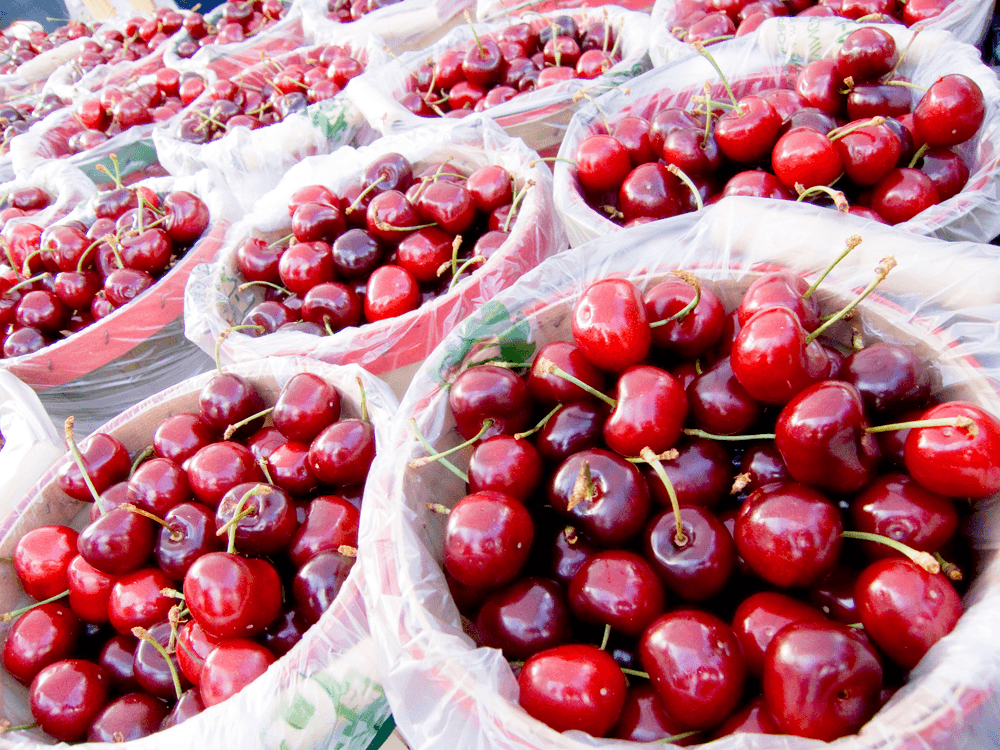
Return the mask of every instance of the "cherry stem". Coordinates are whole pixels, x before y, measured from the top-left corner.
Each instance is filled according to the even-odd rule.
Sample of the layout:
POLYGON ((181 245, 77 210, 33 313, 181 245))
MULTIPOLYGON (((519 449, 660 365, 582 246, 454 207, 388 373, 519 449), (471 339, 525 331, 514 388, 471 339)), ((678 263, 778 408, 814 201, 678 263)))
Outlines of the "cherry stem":
POLYGON ((224 432, 223 436, 225 440, 230 440, 235 432, 257 419, 265 417, 273 411, 273 407, 269 407, 259 412, 247 417, 236 423, 229 425, 224 432))
POLYGON ((172 528, 168 522, 164 519, 131 503, 125 503, 118 507, 125 510, 147 518, 153 521, 169 531, 171 541, 178 541, 183 537, 183 533, 178 529, 172 528))
POLYGON ((442 504, 438 503, 426 503, 425 505, 427 509, 436 514, 441 515, 450 515, 450 509, 442 504))
POLYGON ((285 242, 290 241, 294 237, 294 233, 290 233, 277 239, 268 245, 269 249, 274 247, 285 242))
POLYGON ((381 219, 376 218, 375 223, 376 227, 382 231, 387 231, 410 232, 438 226, 436 222, 432 222, 419 225, 407 226, 403 226, 401 227, 393 225, 381 219))
POLYGON ((686 316, 696 308, 700 301, 700 295, 701 291, 700 284, 695 276, 689 272, 681 270, 674 270, 669 274, 679 278, 694 288, 695 292, 694 298, 684 307, 672 316, 659 320, 650 323, 648 327, 653 328, 660 327, 670 322, 679 321, 683 320, 686 316))
POLYGON ((628 668, 622 667, 621 670, 626 675, 638 677, 646 679, 650 679, 649 673, 645 672, 628 668))
POLYGON ((701 40, 700 44, 709 45, 734 38, 735 35, 723 35, 719 36, 701 40))
POLYGON ((97 239, 88 246, 81 255, 77 263, 76 270, 78 272, 82 272, 85 259, 87 258, 88 254, 103 242, 104 242, 104 237, 97 239))
MULTIPOLYGON (((432 454, 436 453, 436 449, 430 445, 417 426, 415 418, 411 418, 409 422, 412 430, 420 443, 432 454)), ((468 475, 460 470, 446 458, 443 457, 438 459, 441 464, 468 485, 468 475)))
POLYGON ((231 518, 217 530, 216 535, 221 536, 228 533, 227 552, 231 554, 235 553, 235 547, 237 524, 246 517, 257 513, 254 507, 244 509, 246 503, 251 497, 271 492, 273 488, 265 484, 258 484, 243 495, 235 507, 231 518))
POLYGON ((677 547, 683 548, 690 542, 683 530, 679 502, 674 488, 658 456, 647 446, 640 451, 640 456, 651 466, 666 488, 674 515, 676 524, 676 530, 673 541, 677 547))
POLYGON ((245 282, 237 287, 237 291, 243 291, 254 286, 263 286, 291 295, 291 291, 278 284, 263 280, 256 280, 245 282))
POLYGON ((462 263, 462 265, 457 268, 449 284, 449 291, 453 288, 463 273, 471 266, 485 262, 486 259, 480 255, 473 255, 462 263))
POLYGON ((547 423, 559 410, 563 408, 563 404, 559 403, 554 407, 533 427, 526 431, 514 434, 513 436, 516 440, 520 440, 529 437, 544 428, 547 423))
POLYGON ((10 732, 30 730, 38 727, 37 723, 17 725, 9 725, 5 723, 0 726, 0 734, 4 734, 10 732))
POLYGON ((129 472, 129 478, 131 478, 139 466, 148 458, 154 454, 154 450, 153 446, 148 446, 139 453, 133 462, 129 472))
POLYGON ((893 85, 915 89, 926 93, 927 88, 923 86, 907 81, 903 81, 898 79, 884 82, 888 85, 893 85))
POLYGON ((578 505, 585 500, 592 501, 597 495, 597 488, 593 482, 589 462, 584 459, 581 463, 579 472, 574 484, 567 506, 567 511, 571 511, 578 505))
POLYGON ((600 650, 604 651, 606 648, 610 638, 611 630, 611 624, 606 624, 604 628, 602 639, 600 646, 600 650))
POLYGON ((963 580, 963 574, 960 568, 955 564, 947 561, 939 553, 935 552, 934 557, 941 567, 941 570, 944 575, 951 580, 955 581, 959 581, 963 580))
POLYGON ((99 495, 87 471, 83 458, 75 441, 73 433, 74 417, 70 416, 66 418, 64 425, 64 434, 70 451, 95 502, 99 503, 99 495))
POLYGON ((824 270, 802 295, 802 299, 808 299, 815 291, 819 285, 840 262, 854 249, 862 242, 862 238, 858 235, 851 235, 846 242, 845 248, 824 270))
POLYGON ((168 621, 171 626, 171 630, 166 650, 170 653, 176 653, 177 636, 179 627, 184 610, 183 605, 179 604, 171 607, 168 613, 168 621))
POLYGON ((664 744, 677 742, 681 740, 686 739, 699 734, 702 730, 692 730, 651 741, 651 742, 664 744))
POLYGON ((268 483, 273 485, 274 483, 268 467, 268 464, 266 458, 259 458, 257 461, 258 466, 260 467, 264 475, 267 482, 268 483))
POLYGON ((220 356, 221 345, 231 332, 248 329, 253 329, 262 334, 265 330, 263 326, 259 325, 246 325, 242 324, 229 327, 221 332, 216 342, 215 349, 215 362, 219 376, 223 374, 220 356))
POLYGON ((867 427, 865 432, 887 432, 899 430, 926 427, 955 427, 965 429, 972 438, 978 434, 978 427, 974 420, 965 416, 958 416, 946 418, 915 420, 867 427))
POLYGON ((849 209, 849 204, 845 195, 842 191, 830 187, 826 185, 819 185, 813 186, 807 189, 803 187, 801 183, 795 183, 795 189, 798 194, 796 200, 800 202, 817 195, 823 194, 829 196, 833 201, 837 210, 846 213, 849 209))
POLYGON ((690 190, 695 199, 697 208, 696 210, 700 210, 704 208, 704 202, 700 193, 697 187, 688 175, 682 170, 674 164, 667 164, 667 171, 679 178, 690 190))
POLYGON ((52 252, 52 250, 43 248, 30 253, 25 259, 21 269, 21 275, 27 277, 31 275, 31 270, 30 265, 32 260, 39 258, 45 253, 52 252))
POLYGON ((917 550, 901 542, 883 535, 851 530, 844 530, 840 536, 846 538, 883 544, 899 552, 931 574, 941 573, 941 566, 931 553, 917 550))
POLYGON ((446 457, 474 444, 484 435, 486 431, 492 427, 494 423, 493 419, 488 418, 483 421, 480 431, 473 437, 456 446, 441 452, 436 452, 431 455, 415 459, 409 463, 411 468, 418 468, 446 457))
POLYGON ((541 371, 564 379, 582 389, 589 394, 601 400, 613 408, 617 406, 617 401, 609 396, 598 390, 561 368, 550 360, 543 358, 536 363, 541 371))
POLYGON ((166 662, 171 675, 177 699, 180 700, 183 693, 178 673, 170 655, 165 648, 154 639, 144 627, 137 626, 132 629, 132 634, 136 637, 151 644, 160 654, 166 662))
POLYGON ((885 118, 880 116, 876 116, 867 120, 854 123, 844 126, 835 128, 828 132, 827 136, 831 141, 835 141, 864 127, 885 125, 885 118))
POLYGON ((486 51, 476 31, 468 10, 464 10, 464 16, 466 21, 469 25, 481 55, 485 57, 486 51))
POLYGON ((111 154, 109 158, 110 158, 115 169, 115 173, 113 175, 105 165, 99 163, 95 166, 95 170, 104 174, 114 180, 116 187, 120 189, 123 187, 120 177, 120 171, 117 159, 115 154, 111 154))
POLYGON ((19 290, 28 286, 49 276, 49 272, 44 272, 33 277, 24 280, 10 287, 4 294, 19 290))
POLYGON ((930 144, 925 143, 915 152, 913 157, 908 165, 910 168, 914 168, 919 162, 931 147, 930 144))
POLYGON ((3 614, 0 618, 0 622, 8 622, 24 613, 42 605, 54 602, 69 595, 69 591, 67 590, 41 601, 35 602, 28 606, 3 614))
POLYGON ((913 28, 913 33, 903 49, 899 54, 896 62, 892 69, 887 73, 885 77, 891 76, 895 73, 917 36, 924 28, 921 23, 913 28))
POLYGON ((436 275, 439 277, 451 269, 453 273, 456 272, 458 264, 458 251, 462 242, 462 235, 456 235, 452 243, 451 259, 441 264, 436 271, 436 275))
POLYGON ((732 435, 723 435, 710 433, 696 428, 686 428, 681 431, 686 435, 693 437, 698 437, 713 440, 735 442, 747 440, 772 440, 776 437, 775 433, 744 434, 732 435))
POLYGON ((703 42, 695 42, 691 44, 697 52, 707 59, 720 76, 722 82, 736 109, 738 114, 742 114, 739 103, 732 90, 723 72, 714 58, 705 48, 703 42))
POLYGON ((515 194, 511 204, 511 208, 504 223, 503 232, 510 233, 510 224, 518 212, 520 205, 523 201, 529 189, 535 185, 535 180, 528 180, 519 192, 515 194))
POLYGON ((806 336, 805 343, 809 344, 836 322, 843 318, 865 299, 887 275, 896 264, 895 259, 890 256, 882 260, 876 270, 876 276, 856 299, 843 308, 836 314, 827 320, 815 330, 806 336))

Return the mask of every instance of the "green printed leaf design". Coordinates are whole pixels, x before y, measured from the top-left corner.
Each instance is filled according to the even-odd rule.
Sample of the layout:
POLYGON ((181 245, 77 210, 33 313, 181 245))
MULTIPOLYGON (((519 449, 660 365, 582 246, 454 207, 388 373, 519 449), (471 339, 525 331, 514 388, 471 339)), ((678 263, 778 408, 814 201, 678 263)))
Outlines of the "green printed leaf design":
POLYGON ((286 723, 296 729, 303 729, 308 723, 315 713, 315 707, 300 695, 296 695, 291 704, 286 707, 282 717, 286 723))
MULTIPOLYGON (((327 139, 333 139, 341 133, 347 130, 349 125, 345 116, 345 106, 337 106, 337 116, 332 122, 329 116, 330 112, 333 106, 326 108, 316 108, 311 111, 310 118, 313 125, 318 128, 327 139)), ((335 103, 341 105, 340 100, 335 103)))
POLYGON ((493 359, 514 363, 525 364, 531 361, 537 345, 530 341, 530 327, 526 320, 519 314, 519 319, 513 317, 508 309, 499 302, 491 301, 483 305, 475 318, 466 321, 460 334, 460 345, 444 356, 437 373, 438 380, 447 388, 448 374, 457 367, 477 348, 494 342, 500 351, 493 359))

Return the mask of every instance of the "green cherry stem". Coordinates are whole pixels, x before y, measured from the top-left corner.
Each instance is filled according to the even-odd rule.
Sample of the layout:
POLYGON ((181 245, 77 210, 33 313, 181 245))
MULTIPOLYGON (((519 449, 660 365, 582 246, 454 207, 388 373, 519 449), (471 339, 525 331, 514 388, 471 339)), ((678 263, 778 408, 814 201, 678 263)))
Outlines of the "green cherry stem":
MULTIPOLYGON (((672 316, 649 323, 650 328, 660 327, 668 323, 682 320, 691 312, 696 308, 700 301, 700 297, 701 289, 700 284, 695 276, 689 272, 682 270, 674 270, 668 274, 676 277, 689 284, 695 291, 695 296, 688 304, 672 316)), ((693 188, 692 182, 692 188, 697 195, 697 190, 693 188)))
MULTIPOLYGON (((414 434, 420 443, 432 454, 437 451, 430 444, 422 434, 417 426, 415 418, 411 418, 409 423, 414 434)), ((446 458, 438 458, 439 462, 446 468, 467 484, 469 480, 467 474, 459 469, 446 458)))
POLYGON ((614 409, 617 405, 617 401, 609 396, 594 388, 570 373, 564 370, 547 358, 541 358, 536 362, 536 366, 543 372, 562 378, 582 389, 589 394, 603 401, 614 409))
POLYGON ((254 496, 265 494, 271 491, 273 487, 263 484, 259 484, 246 492, 240 499, 234 509, 232 518, 216 531, 217 536, 228 534, 227 552, 231 554, 235 553, 236 530, 239 522, 250 515, 255 515, 257 511, 254 507, 245 508, 247 501, 254 496))
POLYGON ((807 345, 812 342, 836 322, 843 318, 865 299, 888 274, 896 264, 895 258, 887 257, 882 260, 876 270, 876 277, 862 292, 859 296, 811 333, 804 338, 807 345))
POLYGON ((412 460, 409 465, 412 468, 419 468, 453 454, 467 447, 471 446, 482 437, 489 428, 493 426, 495 420, 487 418, 483 422, 480 431, 473 437, 456 446, 441 452, 435 452, 430 455, 412 460))
POLYGON ((673 542, 677 547, 682 548, 688 544, 689 540, 683 529, 679 502, 674 487, 657 455, 648 447, 644 447, 640 452, 640 456, 651 466, 666 488, 674 515, 676 526, 673 542))
POLYGON ((846 530, 841 533, 841 537, 883 544, 899 552, 931 574, 941 573, 941 566, 931 553, 917 550, 901 542, 882 535, 859 531, 846 530))
POLYGON ((544 428, 548 422, 559 410, 563 408, 563 404, 560 403, 555 406, 532 428, 524 432, 517 433, 513 436, 516 440, 520 440, 529 437, 544 428))
POLYGON ((682 170, 674 164, 667 164, 667 171, 679 178, 689 189, 694 197, 697 205, 697 210, 704 208, 704 202, 700 192, 690 177, 682 170))
POLYGON ((226 441, 230 440, 235 432, 236 432, 241 428, 257 419, 265 417, 273 411, 273 407, 269 407, 259 412, 249 416, 238 422, 228 426, 224 432, 223 436, 226 441))
POLYGON ((735 435, 723 435, 710 433, 696 428, 686 428, 681 431, 688 436, 726 442, 734 442, 754 440, 774 440, 776 436, 775 433, 741 434, 735 435))
POLYGON ((962 415, 954 417, 946 417, 935 419, 922 419, 866 427, 866 432, 878 433, 925 427, 955 427, 967 430, 970 436, 978 435, 978 427, 973 419, 962 415))
POLYGON ((64 434, 70 451, 93 498, 95 503, 99 503, 99 495, 86 469, 83 457, 75 441, 73 433, 74 417, 70 416, 66 418, 64 425, 64 434))
POLYGON ((171 674, 172 679, 177 699, 179 700, 183 693, 180 680, 175 666, 168 651, 154 639, 150 635, 146 629, 140 626, 136 626, 131 631, 134 636, 139 639, 148 642, 158 651, 165 661, 171 674))
POLYGON ((727 80, 723 72, 714 58, 705 48, 704 42, 695 42, 691 44, 699 54, 706 58, 719 75, 726 90, 734 106, 737 110, 740 115, 741 113, 738 101, 727 80))
POLYGON ((136 457, 131 466, 129 474, 129 479, 133 475, 139 466, 151 456, 154 455, 154 449, 151 444, 141 451, 136 457))
POLYGON ((0 622, 9 622, 13 619, 39 606, 56 601, 68 596, 69 591, 67 590, 41 601, 35 602, 25 607, 0 615, 0 622))
POLYGON ((846 242, 845 248, 825 269, 802 295, 803 299, 808 299, 815 291, 819 285, 840 262, 854 249, 862 242, 862 238, 858 235, 851 235, 846 242))

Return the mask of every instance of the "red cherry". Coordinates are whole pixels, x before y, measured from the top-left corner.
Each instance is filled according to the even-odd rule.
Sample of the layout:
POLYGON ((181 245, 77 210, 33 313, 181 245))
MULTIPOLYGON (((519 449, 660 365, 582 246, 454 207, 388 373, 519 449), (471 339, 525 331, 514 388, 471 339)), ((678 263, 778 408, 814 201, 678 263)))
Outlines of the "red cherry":
POLYGON ((801 127, 786 133, 779 138, 773 149, 771 159, 775 174, 787 188, 794 189, 797 184, 805 188, 821 185, 829 185, 836 181, 843 172, 843 163, 834 143, 824 134, 808 128, 801 127))
POLYGON ((940 202, 936 187, 929 177, 918 169, 905 167, 893 169, 881 180, 873 186, 869 205, 890 224, 897 224, 910 220, 926 209, 940 202))
POLYGON ((167 704, 155 697, 141 693, 129 693, 111 701, 95 719, 88 732, 87 742, 108 742, 137 740, 159 731, 162 722, 167 716, 169 712, 167 704))
POLYGON ((563 588, 555 580, 539 577, 523 577, 491 595, 482 603, 476 618, 476 627, 481 643, 488 647, 502 649, 507 658, 523 660, 538 652, 555 647, 568 640, 571 634, 570 613, 563 588))
POLYGON ((59 602, 50 602, 33 608, 23 614, 10 626, 3 648, 3 664, 8 673, 27 686, 41 670, 49 665, 72 656, 75 651, 83 629, 80 620, 74 612, 59 602))
POLYGON ((736 552, 732 537, 722 522, 708 509, 698 506, 685 506, 680 508, 681 527, 685 542, 678 544, 676 518, 672 510, 663 511, 651 520, 643 536, 644 554, 666 587, 686 602, 701 602, 719 593, 728 582, 735 568, 736 552))
POLYGON ((576 161, 577 176, 585 192, 596 194, 618 190, 634 167, 625 147, 615 138, 609 135, 596 134, 586 137, 577 148, 576 161))
POLYGON ((158 622, 166 619, 170 608, 176 601, 161 592, 166 588, 171 588, 175 585, 173 581, 157 568, 144 568, 121 577, 112 586, 108 607, 110 624, 120 633, 130 633, 132 629, 137 626, 148 628, 158 622))
POLYGON ((651 336, 645 304, 640 290, 629 280, 612 278, 596 281, 583 292, 573 308, 572 330, 575 343, 590 362, 601 369, 613 372, 621 372, 643 361, 649 352, 651 336))
POLYGON ((276 660, 273 654, 263 646, 245 639, 232 639, 219 644, 208 655, 202 668, 200 686, 200 695, 205 706, 209 707, 221 702, 237 693, 266 671, 269 666, 276 660))
POLYGON ((372 322, 400 316, 417 308, 420 303, 419 285, 411 273, 401 266, 386 264, 376 269, 369 278, 364 299, 364 312, 365 320, 372 322))
POLYGON ((527 387, 523 380, 509 369, 488 365, 480 365, 463 370, 454 381, 449 393, 449 405, 454 416, 459 434, 465 439, 471 439, 481 432, 485 420, 490 419, 494 422, 482 435, 483 440, 495 434, 514 434, 524 430, 530 425, 531 411, 527 387))
POLYGON ((948 147, 967 141, 977 132, 985 116, 985 104, 981 89, 971 78, 960 74, 942 76, 929 87, 912 112, 917 139, 934 147, 948 147))
POLYGON ((626 457, 638 456, 646 446, 658 454, 670 449, 680 436, 687 417, 687 398, 682 385, 669 373, 654 366, 640 365, 624 371, 617 381, 613 395, 616 405, 604 425, 604 438, 609 448, 626 457))
POLYGON ((483 589, 497 588, 511 582, 517 576, 527 559, 534 535, 534 524, 526 508, 515 499, 498 492, 488 491, 465 496, 449 512, 443 545, 445 569, 457 580, 465 585, 483 589))
POLYGON ((612 657, 594 646, 583 644, 572 644, 559 646, 536 654, 526 661, 518 677, 520 705, 532 716, 558 731, 578 729, 597 737, 604 736, 614 725, 624 704, 627 687, 624 676, 612 657))
POLYGON ((574 615, 585 622, 611 626, 617 632, 634 637, 642 633, 648 625, 663 612, 665 599, 663 587, 652 567, 643 557, 625 550, 610 550, 600 552, 588 558, 571 581, 568 593, 569 604, 574 615))
POLYGON ((825 620, 823 613, 814 607, 798 599, 779 592, 764 591, 752 594, 741 601, 734 612, 732 626, 746 659, 748 672, 759 679, 764 672, 765 654, 773 638, 787 625, 799 621, 825 620))
POLYGON ((95 663, 80 659, 70 659, 51 664, 39 672, 32 682, 30 690, 30 704, 33 717, 44 732, 59 741, 70 742, 84 738, 93 721, 106 704, 110 681, 104 670, 95 663))
POLYGON ((67 526, 52 525, 38 527, 27 532, 20 538, 14 548, 13 559, 14 568, 20 583, 26 593, 37 601, 48 599, 67 590, 67 570, 76 553, 78 533, 67 526))
POLYGON ((716 125, 715 136, 720 149, 727 158, 740 164, 750 164, 763 158, 771 151, 777 140, 782 121, 778 114, 767 100, 759 96, 751 95, 740 98, 734 108, 721 115, 716 125))

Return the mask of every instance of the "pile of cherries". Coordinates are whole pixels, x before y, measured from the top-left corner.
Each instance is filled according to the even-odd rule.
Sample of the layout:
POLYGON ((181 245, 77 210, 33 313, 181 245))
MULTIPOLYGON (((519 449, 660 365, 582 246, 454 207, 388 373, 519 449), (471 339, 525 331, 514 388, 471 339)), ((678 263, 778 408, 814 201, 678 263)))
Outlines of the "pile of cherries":
MULTIPOLYGON (((208 208, 201 198, 187 191, 172 191, 160 196, 144 186, 101 191, 91 200, 95 218, 89 226, 77 220, 64 220, 44 228, 26 220, 6 222, 0 237, 6 265, 0 266, 0 323, 3 357, 8 358, 33 353, 102 319, 150 288, 206 231, 210 220, 208 208)), ((36 188, 25 188, 7 196, 11 208, 26 212, 42 206, 49 196, 36 188)))
POLYGON ((183 27, 188 36, 177 44, 175 51, 178 57, 185 59, 193 57, 199 49, 208 45, 239 43, 263 31, 285 16, 290 5, 280 0, 226 0, 221 7, 217 24, 213 25, 202 14, 195 11, 187 12, 183 19, 183 27))
POLYGON ((268 411, 252 381, 220 370, 198 394, 198 411, 174 413, 155 428, 150 449, 134 460, 115 436, 96 432, 76 448, 68 425, 67 434, 72 453, 57 475, 58 488, 77 501, 92 502, 89 524, 80 531, 54 524, 29 531, 18 541, 12 559, 23 590, 39 603, 13 621, 3 649, 4 668, 29 688, 31 711, 39 727, 58 740, 120 741, 140 738, 184 720, 240 691, 292 648, 335 599, 356 558, 360 497, 375 450, 374 432, 363 402, 361 418, 341 418, 342 393, 317 374, 302 371, 289 379, 268 411))
POLYGON ((31 126, 49 114, 63 108, 66 104, 57 94, 49 93, 37 98, 32 96, 14 99, 0 105, 0 155, 8 153, 10 148, 10 143, 13 138, 28 131, 31 126))
POLYGON ((90 37, 94 31, 86 24, 77 20, 72 20, 50 32, 39 29, 31 32, 26 39, 0 31, 0 75, 13 74, 19 66, 44 52, 52 49, 66 42, 83 37, 90 37))
POLYGON ((365 15, 381 8, 393 5, 402 0, 328 0, 326 17, 330 20, 342 23, 347 23, 358 20, 365 15))
POLYGON ((185 111, 177 126, 177 137, 188 142, 204 143, 221 138, 235 127, 242 126, 255 129, 279 122, 292 113, 304 112, 309 105, 336 96, 350 79, 364 72, 367 56, 364 50, 356 54, 344 45, 328 44, 289 54, 277 59, 269 58, 230 79, 219 78, 208 86, 208 95, 185 111))
POLYGON ((645 294, 629 280, 608 277, 587 287, 572 310, 573 341, 543 345, 524 375, 487 362, 465 369, 451 384, 448 398, 458 433, 473 445, 467 475, 468 493, 450 509, 443 538, 443 562, 449 587, 477 644, 502 649, 518 673, 521 706, 548 726, 647 742, 673 736, 680 744, 698 743, 736 732, 791 734, 829 741, 855 732, 872 717, 929 649, 953 628, 964 608, 953 584, 972 555, 958 530, 971 502, 1000 491, 1000 420, 970 402, 935 402, 929 368, 909 348, 873 341, 846 354, 826 334, 820 304, 805 278, 790 272, 764 273, 749 286, 737 309, 727 314, 715 293, 684 272, 651 285, 645 294))
POLYGON ((608 132, 592 134, 580 142, 576 155, 576 175, 590 206, 618 224, 649 221, 690 211, 732 194, 791 200, 802 198, 829 205, 832 198, 838 208, 890 224, 903 222, 962 191, 969 177, 969 167, 954 149, 975 136, 985 117, 984 97, 978 85, 964 74, 945 75, 933 83, 911 110, 911 85, 897 77, 898 52, 893 38, 879 27, 862 27, 850 33, 835 56, 814 61, 791 74, 787 85, 744 95, 723 111, 713 101, 690 110, 669 106, 649 118, 631 115, 620 118, 608 132))
MULTIPOLYGON (((297 330, 324 336, 342 329, 400 316, 446 292, 499 249, 516 224, 518 206, 530 183, 515 195, 513 177, 499 165, 482 166, 467 176, 445 161, 416 168, 400 153, 388 153, 374 159, 339 197, 322 184, 299 188, 288 201, 291 234, 271 244, 258 237, 249 237, 237 248, 236 269, 244 281, 264 287, 264 299, 249 310, 242 323, 263 326, 262 334, 283 330, 297 330)), ((248 335, 261 335, 251 328, 248 335)))
POLYGON ((523 21, 449 49, 408 76, 397 98, 407 109, 420 116, 463 116, 472 111, 481 111, 505 102, 520 94, 571 79, 594 79, 604 74, 621 59, 618 49, 620 37, 607 19, 594 21, 581 26, 573 16, 563 15, 552 18, 523 21))
POLYGON ((84 98, 76 105, 74 117, 83 127, 67 137, 66 150, 73 155, 99 146, 106 141, 132 127, 167 120, 196 99, 205 89, 205 79, 196 72, 181 72, 164 66, 152 76, 120 86, 106 86, 98 93, 84 98))
POLYGON ((751 33, 767 18, 790 16, 823 17, 843 17, 855 20, 863 18, 869 21, 876 19, 881 23, 905 24, 909 26, 930 21, 940 15, 953 0, 908 0, 901 2, 893 0, 791 0, 784 2, 777 0, 696 0, 684 6, 688 10, 675 24, 671 31, 672 35, 688 43, 712 44, 751 33))

